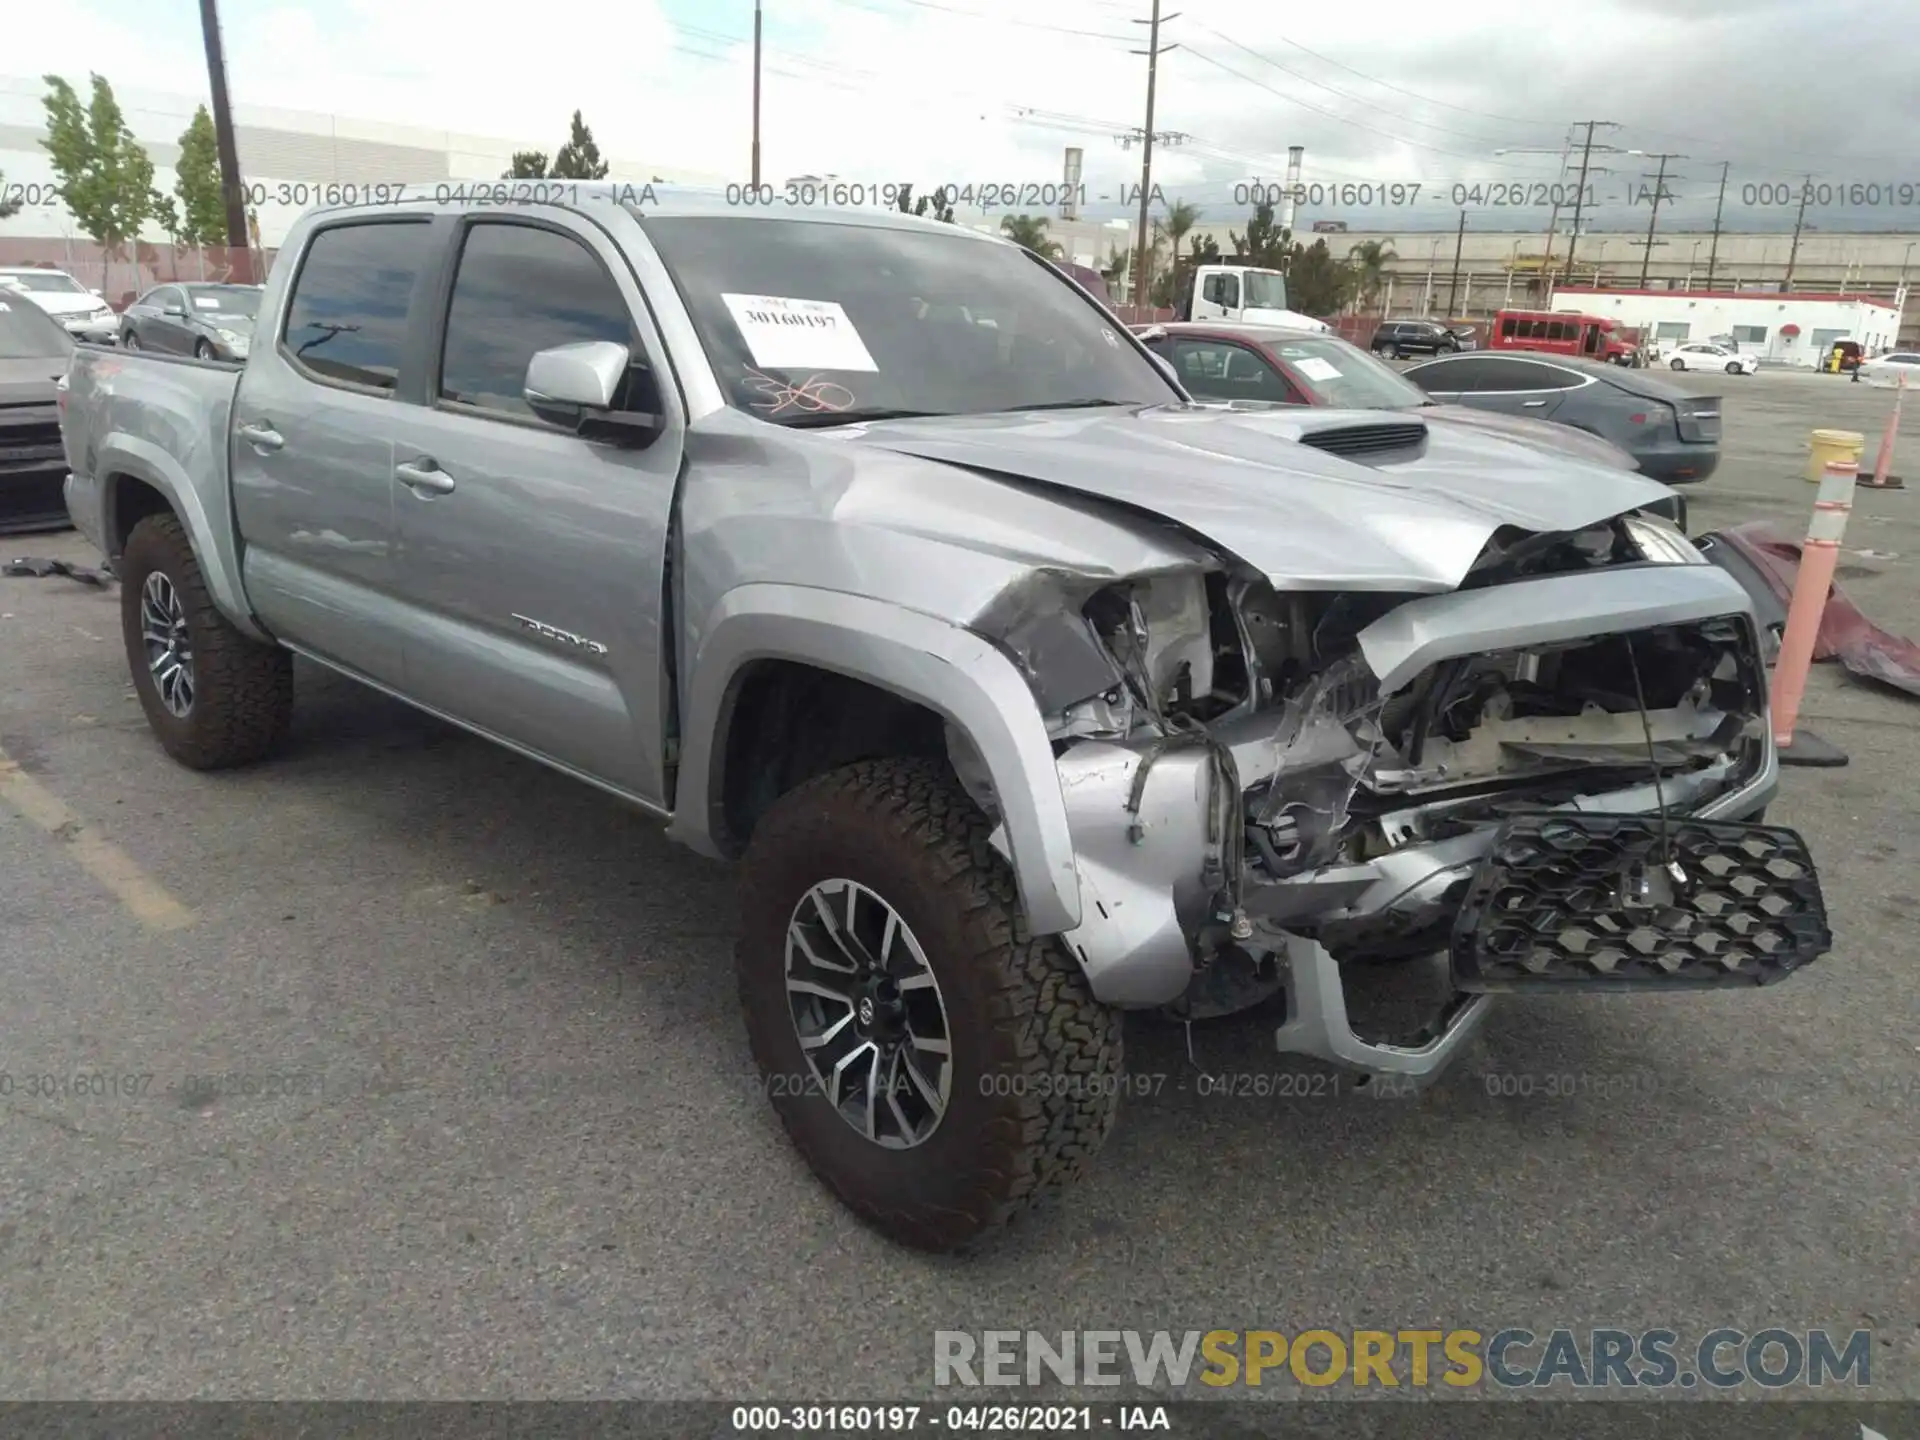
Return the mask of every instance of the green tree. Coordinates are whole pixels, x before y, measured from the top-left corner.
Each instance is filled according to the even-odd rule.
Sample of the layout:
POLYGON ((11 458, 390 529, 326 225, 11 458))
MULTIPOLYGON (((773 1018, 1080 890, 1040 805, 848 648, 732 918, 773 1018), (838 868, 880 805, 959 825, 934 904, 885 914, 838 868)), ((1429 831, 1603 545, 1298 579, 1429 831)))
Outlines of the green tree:
POLYGON ((1167 249, 1169 261, 1167 268, 1156 273, 1151 283, 1149 301, 1156 306, 1177 305, 1182 291, 1188 287, 1188 274, 1180 250, 1181 243, 1197 223, 1201 212, 1190 203, 1182 201, 1170 205, 1165 216, 1154 221, 1154 247, 1156 254, 1163 244, 1167 249))
POLYGON ((1236 256, 1245 263, 1257 267, 1280 270, 1285 268, 1289 257, 1285 232, 1275 221, 1273 204, 1263 202, 1255 207, 1244 234, 1229 232, 1236 256))
POLYGON ((549 177, 572 179, 598 179, 606 177, 610 167, 602 160, 589 128, 584 123, 581 111, 576 110, 571 119, 569 139, 555 155, 549 177))
POLYGON ((191 245, 187 229, 188 223, 173 197, 156 191, 153 197, 152 219, 165 233, 174 252, 174 262, 177 274, 178 252, 191 245))
POLYGON ((538 179, 549 178, 548 158, 544 152, 526 151, 513 153, 511 166, 501 174, 503 179, 538 179))
POLYGON ((7 219, 18 213, 22 205, 20 201, 7 199, 4 172, 0 172, 0 220, 7 219))
POLYGON ((186 130, 178 137, 179 156, 176 162, 173 195, 179 206, 177 228, 168 229, 175 243, 196 247, 226 243, 226 207, 222 190, 217 144, 212 119, 205 105, 198 107, 186 130))
POLYGON ((48 151, 62 201, 81 229, 101 247, 106 257, 103 268, 126 242, 135 238, 154 210, 153 161, 133 135, 105 77, 91 75, 91 101, 85 107, 67 80, 51 74, 42 77, 50 89, 42 101, 47 113, 47 137, 40 143, 48 151))
POLYGON ((1111 287, 1117 289, 1127 281, 1132 267, 1132 253, 1131 248, 1112 246, 1106 261, 1100 268, 1100 272, 1111 287))
POLYGON ((1372 308, 1384 286, 1388 266, 1400 258, 1393 248, 1392 239, 1383 240, 1370 240, 1357 243, 1349 249, 1348 262, 1354 271, 1355 293, 1363 305, 1372 308))
POLYGON ((896 207, 900 213, 935 219, 947 223, 954 223, 953 207, 947 199, 949 192, 946 186, 937 187, 933 192, 914 195, 912 184, 901 184, 896 192, 896 207))
POLYGON ((1354 294, 1356 274, 1352 267, 1332 256, 1325 240, 1320 238, 1310 246, 1296 243, 1292 246, 1286 270, 1289 306, 1294 310, 1317 317, 1330 317, 1342 311, 1354 294))
POLYGON ((1049 219, 1045 216, 1022 215, 1004 215, 1000 227, 1004 237, 1044 258, 1055 260, 1062 259, 1062 245, 1048 237, 1049 219))

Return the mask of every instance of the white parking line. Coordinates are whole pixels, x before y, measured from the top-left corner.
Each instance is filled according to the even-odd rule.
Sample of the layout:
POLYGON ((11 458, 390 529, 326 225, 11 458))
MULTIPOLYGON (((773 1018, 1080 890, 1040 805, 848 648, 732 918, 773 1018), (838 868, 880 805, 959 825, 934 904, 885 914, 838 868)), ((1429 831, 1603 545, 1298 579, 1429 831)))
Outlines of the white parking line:
POLYGON ((19 815, 65 844, 81 867, 147 928, 169 932, 194 924, 194 912, 174 897, 119 848, 75 815, 58 796, 23 771, 0 749, 0 795, 19 815))

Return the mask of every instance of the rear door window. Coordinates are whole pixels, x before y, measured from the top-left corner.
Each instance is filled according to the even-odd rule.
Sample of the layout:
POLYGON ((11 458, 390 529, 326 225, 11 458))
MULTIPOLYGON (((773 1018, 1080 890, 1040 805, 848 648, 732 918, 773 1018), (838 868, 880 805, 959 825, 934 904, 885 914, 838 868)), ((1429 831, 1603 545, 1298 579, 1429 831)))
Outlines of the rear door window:
POLYGON ((391 394, 397 384, 413 291, 429 252, 430 225, 423 220, 365 221, 334 225, 318 231, 310 240, 291 294, 282 341, 289 358, 312 380, 391 394))

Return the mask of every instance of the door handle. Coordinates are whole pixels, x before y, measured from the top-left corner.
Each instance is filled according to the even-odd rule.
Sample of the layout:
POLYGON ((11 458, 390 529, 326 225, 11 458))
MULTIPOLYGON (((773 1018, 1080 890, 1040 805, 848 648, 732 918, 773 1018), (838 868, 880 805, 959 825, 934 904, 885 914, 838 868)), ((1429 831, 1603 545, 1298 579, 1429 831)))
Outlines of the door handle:
POLYGON ((1524 408, 1535 408, 1544 407, 1548 402, 1541 400, 1533 400, 1523 402, 1524 408))
POLYGON ((431 458, 422 457, 418 462, 397 464, 394 472, 397 478, 417 493, 443 494, 450 493, 456 488, 453 478, 439 468, 431 458))
POLYGON ((277 451, 284 447, 285 439, 268 422, 247 422, 236 427, 236 433, 249 444, 262 451, 277 451))

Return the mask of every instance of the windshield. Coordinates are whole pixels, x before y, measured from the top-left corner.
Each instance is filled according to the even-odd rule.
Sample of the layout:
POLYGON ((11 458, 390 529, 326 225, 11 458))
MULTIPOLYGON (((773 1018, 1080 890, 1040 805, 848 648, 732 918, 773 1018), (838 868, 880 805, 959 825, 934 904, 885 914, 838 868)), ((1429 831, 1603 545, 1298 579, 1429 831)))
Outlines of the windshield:
POLYGON ((1242 273, 1246 289, 1243 305, 1247 308, 1263 308, 1283 310, 1288 308, 1287 295, 1284 277, 1277 272, 1265 271, 1247 271, 1242 273))
POLYGON ((1340 408, 1373 409, 1397 409, 1430 404, 1426 394, 1397 371, 1351 344, 1330 338, 1276 340, 1267 347, 1289 368, 1296 380, 1325 405, 1340 408))
POLYGON ((9 360, 64 357, 74 349, 71 338, 63 327, 32 303, 18 300, 12 302, 0 297, 0 360, 9 360))
POLYGON ((0 277, 0 282, 25 290, 47 293, 86 293, 85 288, 70 276, 60 272, 45 270, 12 271, 0 277))
POLYGON ((195 313, 252 319, 256 315, 261 292, 254 287, 240 286, 194 286, 188 291, 195 313))
POLYGON ((1026 252, 956 232, 761 219, 682 217, 643 220, 678 288, 732 406, 778 423, 828 424, 884 414, 971 414, 1101 402, 1166 405, 1178 399, 1156 367, 1119 333, 1121 326, 1026 252))

